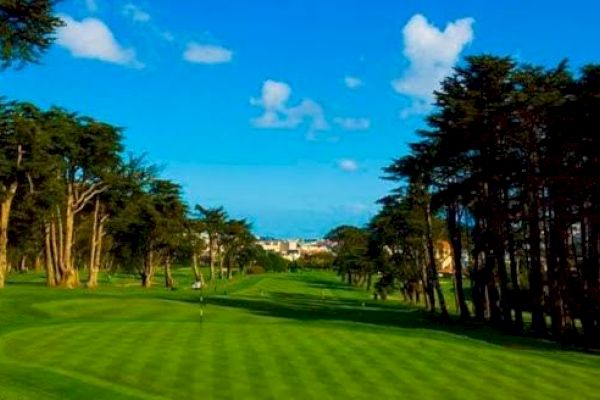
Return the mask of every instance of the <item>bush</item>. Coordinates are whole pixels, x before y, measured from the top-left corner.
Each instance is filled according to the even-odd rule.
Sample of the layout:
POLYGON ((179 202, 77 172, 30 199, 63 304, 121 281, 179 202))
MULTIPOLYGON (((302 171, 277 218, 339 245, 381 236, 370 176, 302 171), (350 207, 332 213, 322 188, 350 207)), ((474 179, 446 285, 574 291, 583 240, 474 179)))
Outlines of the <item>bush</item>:
POLYGON ((253 275, 262 274, 266 272, 264 268, 256 265, 257 266, 252 266, 247 268, 246 273, 249 275, 253 275))
POLYGON ((287 272, 290 262, 278 254, 273 252, 260 249, 256 256, 256 260, 257 264, 261 266, 265 271, 274 272, 287 272))

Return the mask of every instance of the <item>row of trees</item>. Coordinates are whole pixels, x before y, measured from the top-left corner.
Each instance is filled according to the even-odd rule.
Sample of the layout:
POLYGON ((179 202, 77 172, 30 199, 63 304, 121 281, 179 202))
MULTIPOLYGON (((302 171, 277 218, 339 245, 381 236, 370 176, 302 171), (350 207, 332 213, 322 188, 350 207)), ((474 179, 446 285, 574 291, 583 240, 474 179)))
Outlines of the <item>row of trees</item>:
POLYGON ((197 280, 204 281, 198 264, 205 251, 209 254, 210 278, 231 277, 233 270, 241 270, 253 261, 256 250, 255 239, 246 220, 230 219, 222 208, 208 209, 199 206, 191 213, 181 197, 181 187, 174 182, 160 178, 155 167, 146 164, 142 158, 122 157, 121 129, 102 122, 57 108, 41 110, 32 104, 2 100, 0 104, 0 286, 4 284, 7 270, 45 265, 48 286, 76 287, 79 283, 79 271, 83 266, 88 270, 87 285, 94 288, 98 283, 98 272, 103 267, 136 269, 144 286, 150 286, 157 265, 165 266, 166 286, 173 286, 170 269, 173 260, 188 256, 192 259, 197 280))
MULTIPOLYGON (((198 206, 191 212, 181 198, 181 187, 174 182, 160 178, 155 167, 146 164, 142 158, 122 156, 121 129, 94 119, 81 116, 59 108, 41 110, 33 104, 0 99, 0 288, 3 284, 10 269, 45 268, 48 286, 74 287, 80 284, 79 271, 84 267, 88 272, 87 287, 95 287, 98 283, 98 275, 101 268, 114 269, 119 268, 137 272, 144 286, 150 286, 158 264, 165 266, 165 286, 173 287, 171 266, 174 261, 192 261, 196 282, 205 283, 200 268, 203 256, 207 254, 211 280, 217 277, 231 277, 234 270, 243 271, 247 265, 262 263, 264 269, 272 269, 276 260, 256 246, 248 221, 230 219, 222 208, 209 209, 198 206)), ((28 63, 36 63, 54 40, 54 31, 64 23, 54 13, 52 0, 9 0, 0 2, 0 61, 2 68, 23 67, 28 63)))
POLYGON ((361 240, 360 258, 348 251, 336 261, 344 271, 381 272, 380 288, 391 287, 394 282, 410 295, 423 287, 428 308, 447 314, 445 300, 439 284, 435 253, 435 242, 446 238, 451 245, 455 268, 454 285, 457 307, 462 319, 487 320, 493 325, 512 332, 525 331, 525 313, 531 316, 530 330, 538 336, 550 335, 559 341, 582 335, 589 344, 600 339, 600 296, 599 265, 600 231, 600 134, 600 65, 589 65, 575 77, 564 62, 551 69, 528 65, 517 65, 512 59, 484 55, 470 57, 447 78, 436 93, 435 109, 427 118, 428 128, 418 132, 420 140, 410 145, 410 154, 396 160, 385 169, 386 178, 398 183, 398 188, 389 196, 381 200, 382 208, 367 227, 354 235, 354 240, 361 240), (470 290, 463 289, 463 276, 466 272, 470 282, 470 290))

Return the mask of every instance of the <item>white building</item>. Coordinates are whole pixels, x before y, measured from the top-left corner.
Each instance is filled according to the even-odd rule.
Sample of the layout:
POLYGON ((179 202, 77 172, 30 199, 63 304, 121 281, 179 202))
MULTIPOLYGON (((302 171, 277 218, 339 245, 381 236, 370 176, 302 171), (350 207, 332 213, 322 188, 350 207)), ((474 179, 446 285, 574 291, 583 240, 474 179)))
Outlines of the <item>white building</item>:
POLYGON ((315 241, 289 240, 266 239, 264 240, 259 240, 258 243, 264 250, 274 252, 280 255, 290 261, 295 261, 305 254, 309 255, 331 251, 325 242, 316 240, 315 241))

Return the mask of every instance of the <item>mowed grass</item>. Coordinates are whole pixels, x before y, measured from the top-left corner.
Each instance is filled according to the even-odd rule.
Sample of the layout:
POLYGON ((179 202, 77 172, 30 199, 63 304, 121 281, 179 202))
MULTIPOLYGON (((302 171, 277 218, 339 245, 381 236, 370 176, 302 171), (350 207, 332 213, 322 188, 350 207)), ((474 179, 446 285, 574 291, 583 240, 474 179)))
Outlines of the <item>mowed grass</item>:
POLYGON ((125 398, 288 399, 374 399, 378 398, 411 399, 499 399, 516 398, 539 399, 600 399, 600 356, 563 351, 549 343, 505 336, 482 327, 440 323, 422 312, 393 301, 384 304, 370 300, 367 292, 346 286, 332 273, 309 272, 252 276, 219 282, 200 293, 187 288, 191 282, 190 270, 179 270, 177 278, 182 288, 173 292, 159 287, 148 290, 138 288, 135 280, 125 276, 114 277, 96 291, 47 289, 43 285, 43 277, 32 274, 11 276, 9 284, 0 294, 0 398, 73 398, 116 399, 125 398))

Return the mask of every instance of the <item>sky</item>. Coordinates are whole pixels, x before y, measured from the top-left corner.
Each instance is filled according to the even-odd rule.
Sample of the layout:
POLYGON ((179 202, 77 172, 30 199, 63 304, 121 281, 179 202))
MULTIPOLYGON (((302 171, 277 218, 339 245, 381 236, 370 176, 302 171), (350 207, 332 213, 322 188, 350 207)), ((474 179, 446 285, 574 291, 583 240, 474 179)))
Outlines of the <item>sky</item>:
POLYGON ((337 224, 364 224, 379 209, 375 202, 393 188, 393 184, 381 179, 383 167, 407 152, 407 144, 416 139, 414 132, 423 126, 423 118, 431 109, 432 94, 439 82, 466 55, 486 53, 511 56, 521 62, 553 66, 566 57, 575 71, 586 63, 600 62, 600 23, 600 1, 517 0, 491 1, 475 0, 354 0, 334 1, 312 0, 205 0, 201 1, 135 0, 63 0, 56 8, 67 25, 57 32, 55 45, 44 55, 41 64, 0 72, 0 94, 9 98, 34 102, 43 107, 58 105, 124 128, 126 149, 162 167, 162 175, 181 183, 189 205, 224 206, 233 218, 247 217, 258 235, 286 238, 319 238, 337 224))

